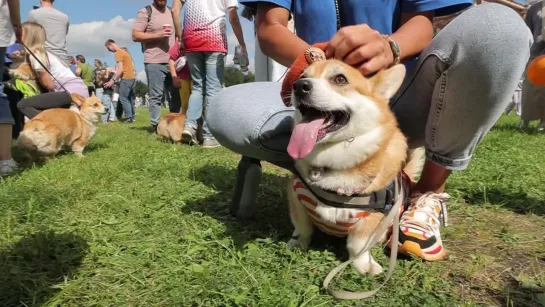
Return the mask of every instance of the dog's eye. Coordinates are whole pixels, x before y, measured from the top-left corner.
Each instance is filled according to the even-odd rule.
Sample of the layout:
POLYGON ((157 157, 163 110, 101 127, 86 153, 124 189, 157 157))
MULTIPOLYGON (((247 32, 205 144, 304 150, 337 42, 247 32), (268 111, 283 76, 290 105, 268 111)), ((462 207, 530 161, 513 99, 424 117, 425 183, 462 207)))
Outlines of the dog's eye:
POLYGON ((96 103, 92 105, 95 107, 98 107, 98 103, 96 103))
POLYGON ((339 85, 344 85, 348 83, 346 77, 344 75, 340 74, 336 76, 331 80, 336 84, 339 85))

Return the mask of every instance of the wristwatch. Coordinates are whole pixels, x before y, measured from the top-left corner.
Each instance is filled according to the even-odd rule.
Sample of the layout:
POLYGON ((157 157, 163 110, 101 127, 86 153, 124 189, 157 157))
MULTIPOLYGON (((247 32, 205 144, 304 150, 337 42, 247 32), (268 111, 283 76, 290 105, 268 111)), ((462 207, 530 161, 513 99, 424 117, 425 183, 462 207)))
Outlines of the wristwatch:
POLYGON ((383 38, 388 42, 394 57, 393 63, 392 66, 400 63, 401 55, 401 51, 396 41, 392 39, 389 35, 382 35, 383 38))

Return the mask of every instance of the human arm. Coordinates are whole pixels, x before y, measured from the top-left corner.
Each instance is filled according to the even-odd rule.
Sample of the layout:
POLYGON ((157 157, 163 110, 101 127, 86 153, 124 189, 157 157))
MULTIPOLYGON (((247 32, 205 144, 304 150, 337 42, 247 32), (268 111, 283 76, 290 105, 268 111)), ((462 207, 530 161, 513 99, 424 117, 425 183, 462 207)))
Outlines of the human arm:
POLYGON ((10 14, 10 18, 12 25, 16 26, 20 26, 21 24, 20 5, 20 1, 18 0, 7 0, 7 2, 10 14))
POLYGON ((20 1, 18 0, 8 0, 7 2, 9 11, 10 13, 10 20, 18 42, 19 41, 21 40, 21 32, 22 34, 21 26, 20 5, 20 1))
POLYGON ((181 13, 182 7, 183 9, 184 0, 174 0, 174 2, 171 10, 175 29, 175 36, 177 40, 181 43, 182 43, 182 34, 181 13))
MULTIPOLYGON (((352 26, 344 27, 335 34, 329 42, 326 52, 326 56, 341 59, 348 64, 358 68, 363 74, 368 75, 390 66, 394 63, 394 54, 387 40, 382 37, 382 34, 365 24, 352 26)), ((401 51, 400 60, 402 61, 413 57, 423 51, 433 38, 433 25, 432 20, 434 16, 433 10, 428 12, 406 13, 401 13, 401 25, 397 31, 390 36, 398 45, 401 51)))
POLYGON ((139 42, 143 43, 155 41, 163 39, 167 36, 170 36, 170 32, 166 32, 163 30, 152 32, 145 32, 148 24, 147 19, 147 14, 145 10, 140 10, 138 14, 132 29, 132 40, 135 42, 139 42))
POLYGON ((178 79, 177 74, 175 66, 175 62, 171 57, 169 60, 169 66, 171 77, 172 77, 173 85, 176 88, 180 88, 181 86, 181 82, 179 78, 178 79))
MULTIPOLYGON (((36 73, 37 79, 40 85, 49 91, 55 91, 55 85, 52 77, 40 63, 38 60, 33 57, 32 56, 29 60, 32 70, 36 73)), ((42 63, 48 63, 45 60, 47 55, 43 55, 42 53, 35 53, 42 63)))
POLYGON ((76 66, 75 74, 77 77, 81 77, 82 70, 81 69, 79 66, 76 66))
POLYGON ((43 87, 49 91, 54 91, 55 89, 54 81, 48 73, 44 71, 39 71, 38 73, 37 71, 38 81, 43 87))
POLYGON ((303 41, 287 28, 289 17, 289 12, 286 8, 270 3, 260 2, 257 7, 256 26, 257 38, 261 49, 264 54, 279 63, 289 68, 293 62, 311 46, 303 41))
POLYGON ((116 71, 115 71, 114 75, 108 82, 104 83, 104 85, 103 86, 107 88, 111 87, 115 82, 115 81, 120 79, 123 73, 124 65, 123 67, 123 62, 119 60, 117 63, 116 71))
POLYGON ((246 46, 242 29, 238 15, 238 10, 237 6, 232 6, 228 8, 228 17, 234 33, 242 50, 242 52, 246 54, 247 53, 246 46))

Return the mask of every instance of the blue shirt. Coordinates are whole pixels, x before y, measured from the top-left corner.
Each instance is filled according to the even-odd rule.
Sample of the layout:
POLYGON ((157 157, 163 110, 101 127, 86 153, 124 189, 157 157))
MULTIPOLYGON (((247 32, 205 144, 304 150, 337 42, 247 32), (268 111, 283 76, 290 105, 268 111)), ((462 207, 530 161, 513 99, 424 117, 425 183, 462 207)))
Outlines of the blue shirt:
MULTIPOLYGON (((336 0, 338 2, 341 27, 352 25, 366 24, 383 34, 392 34, 398 29, 400 18, 402 12, 412 13, 430 11, 434 11, 436 16, 442 16, 454 13, 471 6, 473 0, 336 0)), ((337 31, 337 18, 335 0, 239 0, 241 4, 248 6, 254 5, 258 2, 270 2, 289 10, 294 14, 297 36, 310 44, 329 41, 337 31)))

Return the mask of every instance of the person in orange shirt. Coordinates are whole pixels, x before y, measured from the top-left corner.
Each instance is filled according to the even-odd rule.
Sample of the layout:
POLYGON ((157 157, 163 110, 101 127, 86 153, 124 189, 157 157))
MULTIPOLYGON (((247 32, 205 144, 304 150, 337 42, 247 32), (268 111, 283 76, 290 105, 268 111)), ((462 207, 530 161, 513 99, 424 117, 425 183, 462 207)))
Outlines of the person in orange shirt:
POLYGON ((135 74, 133 61, 129 53, 118 46, 114 40, 108 39, 105 44, 106 48, 111 52, 115 54, 115 59, 117 63, 117 68, 114 77, 109 81, 104 84, 104 88, 112 87, 116 81, 121 79, 119 86, 119 98, 125 114, 125 123, 130 123, 134 122, 134 108, 133 110, 134 101, 133 89, 135 82, 135 74))

